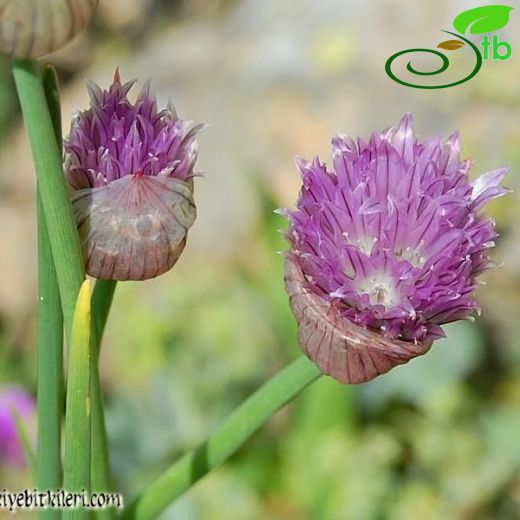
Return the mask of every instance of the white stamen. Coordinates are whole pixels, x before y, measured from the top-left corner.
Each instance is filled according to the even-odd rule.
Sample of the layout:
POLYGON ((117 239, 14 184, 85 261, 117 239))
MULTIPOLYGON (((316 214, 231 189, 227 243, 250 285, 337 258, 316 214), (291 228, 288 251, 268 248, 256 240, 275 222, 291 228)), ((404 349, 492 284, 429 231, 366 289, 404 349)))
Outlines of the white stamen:
POLYGON ((360 236, 353 241, 349 240, 349 236, 347 232, 344 232, 343 235, 346 239, 348 243, 352 245, 357 246, 362 253, 368 256, 371 254, 373 247, 378 241, 377 237, 360 236))
POLYGON ((382 305, 387 309, 395 306, 400 300, 393 278, 386 273, 383 272, 377 273, 357 283, 357 288, 360 293, 369 295, 369 300, 372 305, 382 305))
POLYGON ((421 247, 423 244, 422 240, 418 247, 414 249, 409 246, 395 250, 395 256, 400 260, 405 260, 409 262, 413 267, 419 268, 423 266, 426 261, 426 257, 421 255, 421 247))

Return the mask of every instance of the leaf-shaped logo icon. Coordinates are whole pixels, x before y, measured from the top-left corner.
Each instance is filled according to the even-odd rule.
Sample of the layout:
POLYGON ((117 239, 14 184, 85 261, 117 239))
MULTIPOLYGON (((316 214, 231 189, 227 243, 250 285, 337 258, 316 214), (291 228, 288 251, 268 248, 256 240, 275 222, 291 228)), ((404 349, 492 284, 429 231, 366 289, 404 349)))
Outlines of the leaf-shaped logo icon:
POLYGON ((460 13, 454 20, 453 24, 456 30, 464 35, 468 29, 471 34, 479 34, 497 31, 508 23, 509 19, 509 14, 513 7, 502 5, 491 5, 474 8, 460 13))
POLYGON ((460 40, 448 40, 442 42, 437 45, 437 48, 439 48, 447 50, 456 50, 464 46, 466 44, 460 40))

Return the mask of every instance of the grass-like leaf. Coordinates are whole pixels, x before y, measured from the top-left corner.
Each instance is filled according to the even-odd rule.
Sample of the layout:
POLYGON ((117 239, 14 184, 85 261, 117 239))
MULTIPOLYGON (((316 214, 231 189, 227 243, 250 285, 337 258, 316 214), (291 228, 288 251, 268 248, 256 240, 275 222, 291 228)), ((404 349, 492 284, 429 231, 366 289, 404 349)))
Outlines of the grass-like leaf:
MULTIPOLYGON (((58 285, 41 199, 38 193, 37 203, 38 229, 39 302, 38 315, 38 436, 36 470, 36 479, 39 490, 56 489, 61 486, 62 473, 61 462, 61 430, 64 400, 63 350, 63 316, 58 285)), ((43 71, 42 82, 53 125, 57 146, 61 151, 61 120, 58 85, 54 67, 48 66, 43 71)), ((61 512, 51 509, 39 511, 39 517, 46 520, 58 520, 61 512)))

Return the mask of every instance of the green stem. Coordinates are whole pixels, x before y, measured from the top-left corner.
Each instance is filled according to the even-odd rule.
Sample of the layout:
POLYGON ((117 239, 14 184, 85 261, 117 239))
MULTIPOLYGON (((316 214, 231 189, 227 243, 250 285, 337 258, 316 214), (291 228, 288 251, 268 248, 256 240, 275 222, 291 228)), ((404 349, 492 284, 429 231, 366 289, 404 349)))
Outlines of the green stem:
MULTIPOLYGON (((91 386, 92 408, 91 426, 92 432, 91 441, 92 445, 91 454, 91 486, 93 492, 107 492, 112 490, 112 483, 110 477, 110 468, 107 437, 104 416, 104 408, 98 366, 98 356, 96 350, 93 344, 91 354, 91 386)), ((110 509, 96 511, 97 518, 110 518, 114 515, 110 509)))
MULTIPOLYGON (((58 288, 40 199, 38 195, 38 232, 39 254, 39 288, 38 343, 38 432, 37 455, 37 482, 39 490, 58 489, 61 484, 61 426, 64 402, 63 343, 63 320, 58 288)), ((51 519, 59 519, 59 511, 48 509, 39 513, 40 518, 51 519)))
POLYGON ((172 502, 210 471, 225 461, 278 410, 294 398, 297 394, 321 375, 316 365, 302 356, 280 372, 258 390, 235 410, 216 432, 200 447, 185 455, 155 480, 123 513, 123 518, 143 520, 154 519, 172 502))
POLYGON ((13 64, 13 74, 31 147, 41 199, 59 286, 66 332, 70 342, 73 315, 78 291, 85 277, 82 254, 62 167, 62 158, 56 143, 53 125, 37 64, 33 61, 15 60, 13 64))
MULTIPOLYGON (((91 374, 92 378, 91 382, 92 402, 93 407, 92 414, 92 451, 91 468, 92 492, 109 491, 113 488, 110 478, 110 466, 104 414, 102 391, 99 373, 99 348, 111 305, 117 282, 110 280, 97 280, 92 298, 93 342, 91 361, 92 365, 91 374)), ((113 517, 113 510, 105 509, 96 512, 97 518, 108 519, 113 517)))
POLYGON ((92 299, 92 306, 93 332, 95 340, 95 344, 99 347, 101 344, 102 338, 115 291, 117 282, 113 280, 97 280, 95 286, 92 299))
MULTIPOLYGON (((56 113, 47 103, 53 96, 46 96, 36 62, 24 60, 14 60, 13 65, 13 74, 32 151, 46 225, 59 288, 68 343, 70 344, 73 314, 79 289, 85 277, 84 264, 65 179, 63 174, 61 155, 55 142, 51 112, 56 113)), ((106 433, 104 429, 104 418, 95 416, 103 410, 102 398, 97 369, 92 376, 93 386, 92 392, 93 430, 92 435, 94 450, 101 446, 106 446, 106 433)), ((100 310, 96 308, 92 310, 97 328, 93 339, 100 339, 110 305, 104 305, 100 310)), ((104 482, 109 482, 106 447, 101 456, 105 463, 100 470, 95 469, 95 475, 99 475, 101 471, 105 471, 104 482)), ((99 343, 97 341, 92 347, 96 360, 99 343)), ((97 469, 99 457, 96 452, 93 458, 97 469)))
MULTIPOLYGON (((38 326, 38 420, 37 467, 37 485, 40 490, 55 489, 61 487, 61 426, 64 403, 63 340, 63 318, 58 285, 40 196, 37 195, 38 241, 39 291, 38 326)), ((43 73, 43 81, 46 98, 52 117, 56 143, 61 150, 61 121, 58 89, 54 70, 48 66, 43 73)), ((48 509, 39 512, 39 517, 48 520, 58 520, 61 516, 59 511, 48 509)))

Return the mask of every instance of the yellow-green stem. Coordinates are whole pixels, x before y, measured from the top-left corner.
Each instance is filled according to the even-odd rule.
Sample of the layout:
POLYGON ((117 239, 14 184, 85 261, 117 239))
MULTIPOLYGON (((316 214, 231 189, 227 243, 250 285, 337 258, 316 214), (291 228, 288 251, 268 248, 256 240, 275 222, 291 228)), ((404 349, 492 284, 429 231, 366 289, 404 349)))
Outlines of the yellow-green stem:
MULTIPOLYGON (((74 314, 69 353, 69 360, 66 403, 65 436, 64 467, 63 487, 68 492, 90 492, 91 484, 91 404, 90 395, 91 373, 91 282, 86 279, 80 290, 74 314)), ((78 508, 64 510, 63 517, 67 520, 81 520, 89 518, 89 511, 78 508)))

